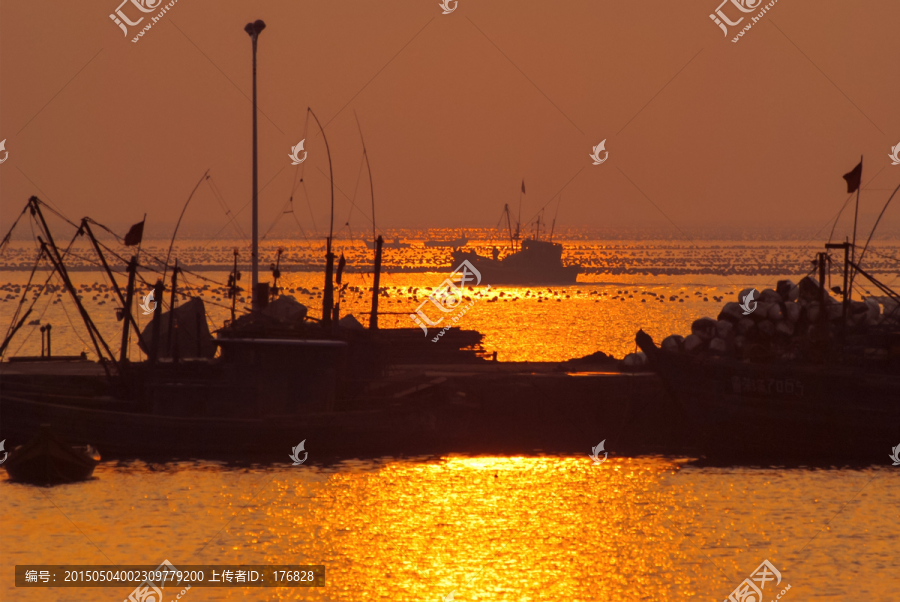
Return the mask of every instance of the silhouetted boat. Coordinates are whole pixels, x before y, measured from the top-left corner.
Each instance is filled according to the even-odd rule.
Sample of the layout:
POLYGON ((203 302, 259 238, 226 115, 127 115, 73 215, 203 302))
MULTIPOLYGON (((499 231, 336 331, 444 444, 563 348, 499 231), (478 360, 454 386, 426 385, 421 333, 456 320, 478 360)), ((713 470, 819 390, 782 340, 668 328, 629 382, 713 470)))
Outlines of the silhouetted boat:
MULTIPOLYGON (((900 429, 900 296, 847 258, 851 242, 826 246, 845 249, 844 273, 856 272, 884 293, 886 312, 866 320, 866 303, 850 301, 845 283, 843 305, 832 299, 826 289, 828 253, 818 254, 819 282, 806 277, 799 287, 801 306, 785 299, 770 305, 768 314, 788 314, 793 304, 800 319, 767 337, 763 329, 744 318, 750 336, 741 353, 729 353, 725 345, 688 350, 688 345, 665 344, 658 348, 650 336, 640 330, 635 339, 654 371, 662 378, 683 420, 684 438, 695 441, 706 456, 749 457, 760 461, 796 459, 880 461, 897 442, 900 429)), ((728 321, 725 309, 718 322, 709 320, 712 325, 728 321)), ((791 320, 783 319, 778 324, 788 324, 791 320)))
POLYGON ((578 265, 565 266, 562 261, 562 244, 532 239, 527 239, 522 242, 520 249, 500 259, 498 251, 493 258, 484 257, 473 251, 456 250, 452 252, 453 265, 457 266, 464 261, 469 261, 482 276, 482 284, 504 285, 574 284, 581 269, 578 265))
POLYGON ((857 366, 825 365, 782 362, 763 364, 726 358, 702 357, 662 350, 640 330, 635 340, 648 358, 650 367, 662 378, 684 420, 683 436, 708 456, 749 457, 762 461, 774 459, 881 459, 897 442, 900 432, 900 376, 895 367, 893 372, 861 369, 857 366))
POLYGON ((465 246, 469 241, 465 236, 451 240, 428 240, 424 242, 424 247, 437 248, 456 248, 465 246))
POLYGON ((52 432, 49 425, 42 424, 33 438, 26 444, 14 449, 3 466, 7 471, 11 480, 42 485, 74 482, 88 479, 99 461, 87 453, 92 451, 74 448, 52 432))

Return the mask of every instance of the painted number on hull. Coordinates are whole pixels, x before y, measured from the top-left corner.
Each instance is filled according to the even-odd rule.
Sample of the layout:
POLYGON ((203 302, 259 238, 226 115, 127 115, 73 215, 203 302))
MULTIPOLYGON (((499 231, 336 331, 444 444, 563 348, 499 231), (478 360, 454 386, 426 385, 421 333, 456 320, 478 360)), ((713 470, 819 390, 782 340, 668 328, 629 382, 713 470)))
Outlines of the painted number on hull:
POLYGON ((804 392, 803 385, 800 381, 791 379, 777 379, 773 378, 765 379, 758 379, 734 376, 731 380, 732 388, 732 392, 738 394, 754 393, 768 396, 775 395, 780 395, 803 396, 804 392))

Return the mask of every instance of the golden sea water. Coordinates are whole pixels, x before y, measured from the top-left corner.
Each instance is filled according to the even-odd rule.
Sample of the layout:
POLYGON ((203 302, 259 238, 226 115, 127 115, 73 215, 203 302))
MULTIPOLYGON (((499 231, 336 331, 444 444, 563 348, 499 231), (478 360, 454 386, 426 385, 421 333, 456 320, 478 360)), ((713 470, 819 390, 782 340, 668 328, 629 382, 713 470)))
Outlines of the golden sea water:
MULTIPOLYGON (((765 588, 766 602, 790 583, 784 600, 800 602, 823 600, 894 602, 900 581, 897 469, 889 466, 859 470, 692 468, 670 458, 611 458, 597 466, 587 457, 494 457, 386 458, 329 465, 316 463, 314 446, 309 444, 310 459, 303 465, 237 467, 205 462, 151 465, 140 462, 100 465, 91 481, 45 489, 1 481, 3 546, 0 552, 0 599, 9 600, 64 601, 123 601, 132 588, 79 588, 15 589, 12 576, 14 564, 179 564, 324 564, 325 588, 192 588, 182 600, 440 601, 453 592, 456 601, 722 601, 766 558, 782 573, 782 584, 765 588)), ((180 592, 173 587, 165 602, 180 592)))
MULTIPOLYGON (((764 590, 766 602, 790 585, 782 600, 797 602, 817 600, 896 602, 900 588, 900 475, 885 454, 884 466, 861 468, 700 468, 679 458, 615 457, 595 466, 587 455, 559 456, 378 458, 330 463, 308 442, 309 460, 302 466, 279 465, 239 466, 208 462, 164 464, 102 462, 89 482, 46 488, 15 484, 0 475, 0 600, 124 600, 132 588, 15 589, 12 575, 15 564, 191 564, 323 564, 326 587, 318 589, 191 588, 181 600, 443 601, 452 593, 454 601, 722 601, 766 558, 782 572, 782 584, 764 590)), ((485 333, 484 348, 502 360, 562 360, 602 351, 620 358, 634 349, 634 333, 641 327, 657 340, 671 333, 687 334, 694 318, 712 316, 744 287, 766 288, 785 276, 797 281, 806 273, 798 259, 797 269, 746 275, 615 273, 581 275, 577 286, 501 287, 471 291, 475 304, 456 325, 485 333)), ((383 327, 415 327, 409 316, 449 274, 432 260, 408 258, 425 272, 386 271, 381 306, 383 327)), ((88 337, 71 302, 53 292, 42 297, 30 319, 53 324, 53 354, 91 353, 88 337)), ((205 300, 212 330, 229 318, 231 301, 223 295, 227 268, 187 272, 180 281, 205 300)), ((118 349, 120 327, 109 289, 82 290, 83 302, 114 351, 118 349)), ((280 283, 315 315, 321 311, 322 273, 294 270, 286 263, 280 283)), ((371 275, 347 272, 341 308, 366 324, 370 303, 371 275)), ((39 325, 24 326, 9 348, 20 355, 40 355, 39 325)), ((696 257, 674 254, 670 266, 706 265, 724 255, 743 256, 737 245, 696 257)), ((71 272, 76 286, 104 282, 99 272, 71 272)), ((1 271, 0 284, 25 283, 28 271, 1 271)), ((0 302, 0 317, 8 323, 16 301, 0 302)), ((582 259, 606 252, 596 244, 591 250, 575 249, 582 259)), ((228 258, 203 259, 218 267, 228 258)), ((180 592, 167 589, 166 602, 180 592)), ((140 357, 132 341, 131 357, 140 357)))

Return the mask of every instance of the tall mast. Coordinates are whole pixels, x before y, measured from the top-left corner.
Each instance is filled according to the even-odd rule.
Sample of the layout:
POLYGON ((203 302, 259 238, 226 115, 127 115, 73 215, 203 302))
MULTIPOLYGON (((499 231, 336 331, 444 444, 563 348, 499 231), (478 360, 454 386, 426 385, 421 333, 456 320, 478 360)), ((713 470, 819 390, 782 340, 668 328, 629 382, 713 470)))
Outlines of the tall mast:
POLYGON ((514 251, 514 240, 511 225, 511 217, 509 208, 507 203, 504 208, 504 211, 506 215, 508 224, 508 229, 510 237, 511 246, 514 251))
POLYGON ((331 185, 331 207, 329 236, 326 243, 326 272, 325 285, 323 293, 323 313, 322 324, 327 328, 331 327, 333 304, 334 306, 333 293, 333 282, 334 256, 332 252, 333 227, 334 213, 334 195, 333 166, 330 154, 330 150, 325 133, 317 117, 310 107, 308 107, 308 113, 311 114, 317 123, 322 134, 326 147, 327 156, 329 161, 329 178, 331 185))
POLYGON ((378 304, 380 288, 380 275, 382 262, 383 242, 383 238, 376 235, 374 192, 374 186, 371 172, 371 168, 358 118, 354 109, 354 112, 357 123, 363 148, 363 152, 366 162, 370 185, 370 193, 372 208, 372 216, 373 238, 375 248, 373 282, 371 309, 369 327, 373 330, 378 330, 378 304))
MULTIPOLYGON (((859 183, 857 186, 857 195, 854 220, 853 240, 851 250, 851 264, 855 262, 855 250, 856 242, 857 224, 859 205, 860 192, 862 184, 862 169, 863 157, 861 154, 860 167, 859 183)), ((847 302, 848 306, 851 301, 852 290, 854 274, 851 271, 847 293, 847 302)))
POLYGON ((251 291, 252 299, 252 307, 255 311, 260 305, 258 290, 258 163, 257 140, 257 106, 256 65, 257 43, 259 34, 266 26, 262 20, 258 20, 253 23, 248 23, 244 29, 252 39, 252 163, 252 247, 251 251, 252 269, 251 291))
POLYGON ((374 187, 371 172, 371 168, 368 157, 360 124, 354 109, 354 115, 356 119, 363 149, 364 159, 365 157, 370 183, 370 192, 372 211, 373 242, 377 239, 375 219, 374 187))

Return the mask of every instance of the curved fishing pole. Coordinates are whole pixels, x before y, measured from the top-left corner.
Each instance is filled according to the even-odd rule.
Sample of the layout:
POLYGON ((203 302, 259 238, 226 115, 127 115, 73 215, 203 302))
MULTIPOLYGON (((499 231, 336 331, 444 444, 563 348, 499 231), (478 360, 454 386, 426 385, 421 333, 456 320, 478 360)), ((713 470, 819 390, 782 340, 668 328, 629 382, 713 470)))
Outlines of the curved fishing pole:
POLYGON ((885 205, 878 217, 869 236, 862 252, 859 259, 856 263, 857 266, 861 266, 863 258, 877 226, 894 196, 900 188, 900 184, 891 195, 885 205))
POLYGON ((308 107, 308 114, 311 114, 316 121, 324 140, 325 140, 327 154, 329 162, 329 168, 331 188, 331 217, 329 239, 333 237, 334 206, 334 193, 333 170, 332 162, 330 154, 330 149, 323 129, 320 122, 310 107, 308 107))
POLYGON ((354 115, 356 119, 360 135, 363 148, 363 152, 366 162, 370 183, 370 192, 372 207, 373 240, 373 244, 377 237, 376 233, 375 214, 374 193, 374 189, 370 165, 361 128, 355 109, 354 110, 354 115))
POLYGON ((181 221, 185 213, 189 203, 193 195, 204 180, 208 178, 209 168, 207 170, 192 191, 188 199, 185 204, 175 228, 166 257, 162 279, 163 282, 165 282, 166 273, 171 252, 177 233, 181 221))

